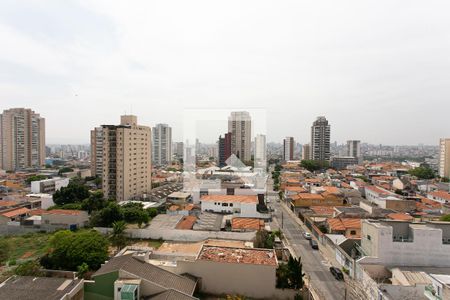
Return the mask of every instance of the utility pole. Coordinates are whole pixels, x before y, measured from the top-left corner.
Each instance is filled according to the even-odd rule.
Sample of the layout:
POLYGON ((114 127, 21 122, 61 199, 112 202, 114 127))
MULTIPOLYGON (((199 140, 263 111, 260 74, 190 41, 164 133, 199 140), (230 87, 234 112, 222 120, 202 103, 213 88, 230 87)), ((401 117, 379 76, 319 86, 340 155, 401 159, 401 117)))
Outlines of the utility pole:
POLYGON ((284 214, 282 210, 281 215, 281 226, 283 230, 284 228, 284 214))

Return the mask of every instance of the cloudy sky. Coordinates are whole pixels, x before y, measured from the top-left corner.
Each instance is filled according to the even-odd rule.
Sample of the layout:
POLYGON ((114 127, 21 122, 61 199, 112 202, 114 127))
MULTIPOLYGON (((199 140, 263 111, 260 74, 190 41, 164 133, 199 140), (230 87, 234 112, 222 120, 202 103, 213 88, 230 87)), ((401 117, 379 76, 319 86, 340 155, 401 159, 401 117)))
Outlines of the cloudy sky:
MULTIPOLYGON (((450 1, 415 0, 393 1, 314 1, 310 0, 280 1, 185 1, 68 1, 34 1, 2 0, 0 6, 0 109, 29 106, 47 119, 47 142, 52 143, 88 143, 90 129, 96 125, 116 123, 124 112, 137 114, 141 124, 169 123, 174 129, 174 140, 182 140, 184 111, 194 109, 218 109, 237 108, 266 110, 268 141, 281 141, 284 136, 293 136, 301 143, 308 142, 311 124, 318 115, 326 115, 332 126, 332 140, 360 139, 367 142, 390 144, 437 144, 439 138, 450 134, 450 1)), ((207 142, 213 141, 215 133, 200 137, 207 142)))

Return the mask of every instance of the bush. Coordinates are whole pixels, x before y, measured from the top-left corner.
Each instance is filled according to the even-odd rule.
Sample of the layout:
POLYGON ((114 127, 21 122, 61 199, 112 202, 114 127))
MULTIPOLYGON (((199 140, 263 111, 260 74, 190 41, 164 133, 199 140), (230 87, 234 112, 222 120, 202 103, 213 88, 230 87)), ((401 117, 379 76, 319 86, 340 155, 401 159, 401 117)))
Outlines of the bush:
POLYGON ((14 271, 15 274, 21 276, 40 276, 42 275, 41 266, 38 261, 28 261, 23 263, 16 267, 14 271))

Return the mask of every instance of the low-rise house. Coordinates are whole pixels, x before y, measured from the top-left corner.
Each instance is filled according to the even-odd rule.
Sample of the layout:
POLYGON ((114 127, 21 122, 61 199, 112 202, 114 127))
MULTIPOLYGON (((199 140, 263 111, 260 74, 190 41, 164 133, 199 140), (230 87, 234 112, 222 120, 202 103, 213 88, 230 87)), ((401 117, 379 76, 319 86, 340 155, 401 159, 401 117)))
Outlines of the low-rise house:
POLYGON ((0 225, 2 224, 6 224, 9 222, 19 222, 19 223, 28 217, 31 210, 25 207, 21 207, 21 208, 12 209, 7 211, 2 212, 0 215, 0 225))
POLYGON ((67 187, 69 183, 69 178, 61 178, 57 177, 55 178, 47 179, 36 181, 32 181, 31 184, 31 192, 35 194, 42 194, 40 193, 48 194, 52 194, 56 191, 58 191, 63 187, 67 187))
POLYGON ((181 204, 192 202, 192 197, 190 193, 182 192, 176 191, 178 192, 174 192, 167 196, 167 201, 172 203, 181 204))
POLYGON ((348 238, 361 238, 361 219, 355 218, 331 218, 327 220, 327 225, 329 233, 334 234, 341 234, 348 238))
POLYGON ((413 221, 414 218, 410 215, 405 213, 391 213, 387 215, 387 219, 391 220, 404 221, 413 221))
POLYGON ((0 299, 11 300, 33 300, 37 299, 44 300, 78 300, 83 299, 83 289, 84 281, 79 279, 75 279, 47 277, 23 276, 18 276, 14 275, 3 282, 0 286, 0 299))
POLYGON ((384 221, 362 220, 361 242, 361 246, 366 256, 361 258, 361 262, 372 264, 388 265, 407 266, 419 266, 450 267, 450 222, 438 222, 416 223, 384 220, 384 221))
POLYGON ((83 228, 88 224, 89 220, 89 216, 86 211, 76 210, 71 210, 55 209, 53 210, 46 211, 42 213, 41 224, 64 228, 69 229, 83 228))
POLYGON ((252 218, 242 218, 236 217, 238 218, 233 218, 231 222, 231 227, 232 231, 244 232, 249 231, 257 231, 263 229, 264 229, 265 225, 264 221, 260 219, 252 218))
POLYGON ((169 215, 182 215, 187 216, 193 214, 193 209, 195 208, 194 204, 190 203, 191 204, 182 204, 178 205, 174 204, 169 207, 166 212, 169 215))
POLYGON ((85 288, 84 299, 89 300, 93 300, 102 299, 106 300, 133 299, 198 299, 193 296, 197 286, 197 280, 189 276, 184 276, 176 274, 149 263, 149 251, 143 251, 130 254, 121 255, 114 257, 103 265, 92 277, 93 281, 85 281, 85 288), (174 298, 166 298, 171 295, 174 298))
POLYGON ((442 203, 446 203, 450 202, 450 192, 442 190, 438 190, 438 191, 429 192, 427 195, 427 197, 435 201, 442 203))
POLYGON ((53 201, 53 196, 49 194, 41 193, 37 193, 39 194, 27 194, 26 196, 29 202, 31 202, 35 204, 35 207, 38 207, 42 209, 47 209, 50 207, 55 205, 55 203, 53 201))
POLYGON ((258 205, 260 202, 257 195, 206 195, 201 197, 201 208, 202 212, 209 212, 227 214, 232 214, 237 217, 256 218, 266 218, 268 214, 264 214, 258 211, 258 205))
POLYGON ((380 187, 376 186, 366 186, 365 190, 366 199, 371 202, 377 205, 381 208, 387 209, 391 209, 396 211, 407 212, 415 210, 416 205, 414 200, 403 199, 398 195, 380 187))
MULTIPOLYGON (((276 290, 276 270, 278 267, 278 262, 275 250, 271 249, 240 248, 230 247, 210 246, 204 245, 194 261, 177 261, 177 272, 190 274, 201 280, 201 291, 208 294, 217 295, 227 294, 234 295, 245 295, 246 297, 260 299, 287 299, 290 291, 286 290, 276 290)), ((294 298, 292 292, 289 298, 294 298)))

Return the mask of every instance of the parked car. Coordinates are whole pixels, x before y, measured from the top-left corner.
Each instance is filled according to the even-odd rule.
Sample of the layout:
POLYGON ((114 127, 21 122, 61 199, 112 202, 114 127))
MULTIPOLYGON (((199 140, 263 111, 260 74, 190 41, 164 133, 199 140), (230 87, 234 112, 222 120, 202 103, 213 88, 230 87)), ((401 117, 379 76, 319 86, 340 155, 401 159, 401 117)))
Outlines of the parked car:
POLYGON ((312 248, 313 249, 318 250, 319 248, 317 241, 313 239, 310 239, 309 241, 312 248))
POLYGON ((311 234, 307 232, 303 232, 303 235, 305 239, 310 240, 311 240, 311 234))
POLYGON ((344 277, 342 271, 338 268, 332 266, 331 268, 330 266, 330 271, 334 277, 338 280, 344 280, 344 277))

